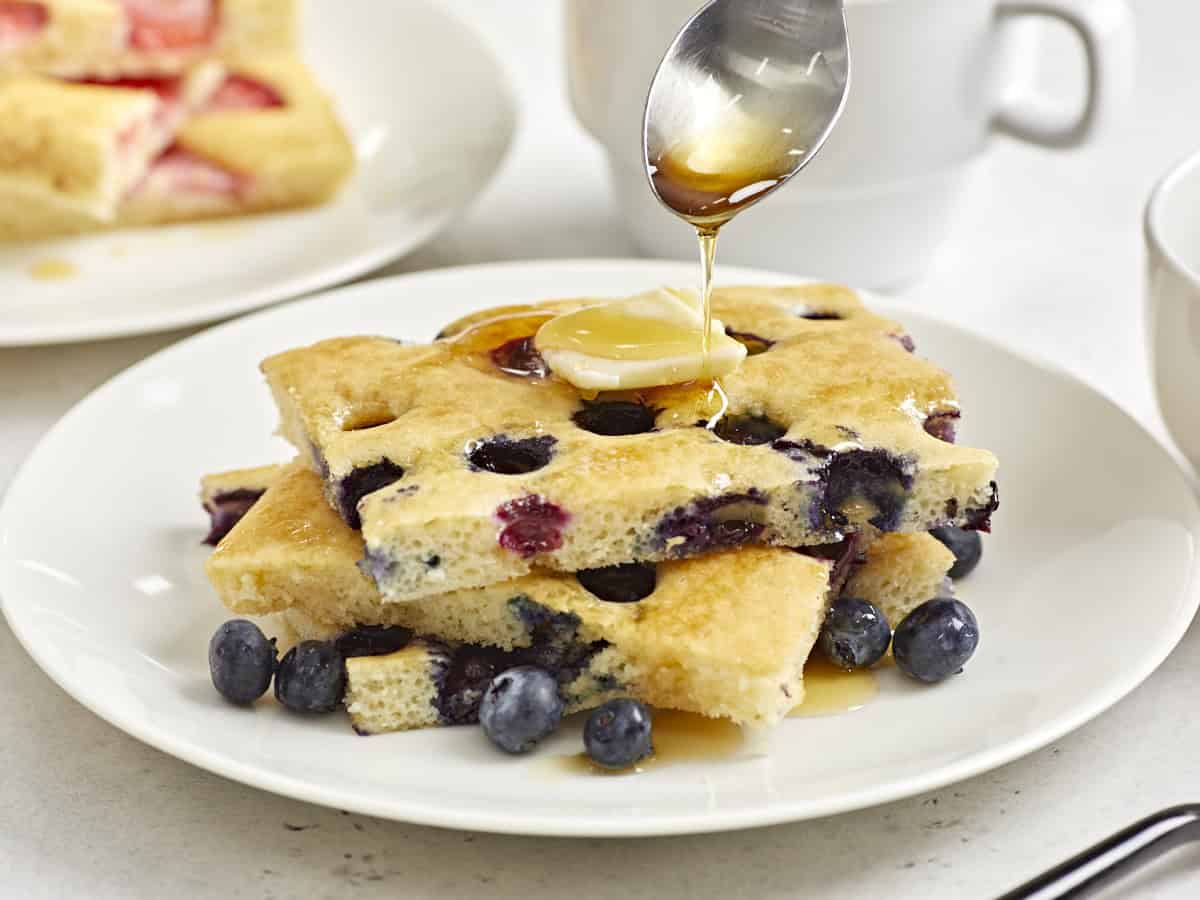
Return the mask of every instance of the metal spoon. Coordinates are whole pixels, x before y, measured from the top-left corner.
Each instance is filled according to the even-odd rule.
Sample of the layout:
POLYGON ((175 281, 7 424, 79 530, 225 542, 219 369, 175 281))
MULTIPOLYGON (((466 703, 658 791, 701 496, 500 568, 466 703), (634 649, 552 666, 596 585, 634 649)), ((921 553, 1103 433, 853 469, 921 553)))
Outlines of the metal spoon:
POLYGON ((784 183, 816 155, 841 114, 848 89, 850 66, 843 0, 712 0, 688 21, 670 46, 653 79, 645 110, 643 134, 644 159, 654 194, 667 208, 698 228, 713 230, 784 183))

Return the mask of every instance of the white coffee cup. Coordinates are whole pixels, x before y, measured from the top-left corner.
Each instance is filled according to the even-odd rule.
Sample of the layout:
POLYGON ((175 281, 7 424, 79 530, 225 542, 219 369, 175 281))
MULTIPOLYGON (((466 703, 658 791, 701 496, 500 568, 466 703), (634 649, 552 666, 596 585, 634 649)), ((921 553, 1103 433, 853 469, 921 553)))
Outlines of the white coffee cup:
POLYGON ((1157 185, 1148 204, 1145 217, 1145 235, 1147 246, 1147 326, 1152 373, 1158 400, 1166 425, 1185 454, 1200 468, 1200 151, 1173 168, 1157 185))
MULTIPOLYGON (((811 165, 768 200, 742 213, 721 235, 719 255, 723 262, 784 270, 871 287, 892 287, 921 275, 947 232, 971 171, 996 130, 1051 148, 1082 143, 1118 106, 1131 87, 1134 43, 1131 14, 1124 0, 846 0, 852 64, 851 87, 844 114, 822 152, 811 165), (1083 110, 1065 109, 1031 85, 1037 42, 1024 40, 1015 25, 1036 16, 1059 18, 1078 35, 1087 61, 1088 87, 1083 110)), ((650 255, 674 257, 695 256, 695 238, 684 225, 659 206, 648 188, 640 152, 643 105, 654 71, 676 31, 701 4, 696 0, 566 0, 566 51, 570 96, 579 121, 605 147, 620 208, 635 241, 650 255)))

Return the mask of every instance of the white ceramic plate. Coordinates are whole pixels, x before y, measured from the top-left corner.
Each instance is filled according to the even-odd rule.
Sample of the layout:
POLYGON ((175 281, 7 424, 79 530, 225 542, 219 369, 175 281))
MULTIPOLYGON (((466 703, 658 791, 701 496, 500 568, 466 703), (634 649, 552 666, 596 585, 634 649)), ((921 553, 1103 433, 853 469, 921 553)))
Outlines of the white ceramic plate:
MULTIPOLYGON (((449 729, 359 738, 340 714, 317 720, 294 717, 266 700, 250 711, 228 707, 212 690, 206 667, 206 641, 224 615, 202 575, 204 518, 195 499, 199 473, 287 457, 286 446, 271 435, 276 415, 255 366, 268 353, 325 337, 357 331, 429 339, 443 323, 480 306, 575 294, 616 295, 663 283, 690 284, 696 273, 688 264, 631 261, 515 264, 448 270, 368 283, 259 314, 195 336, 139 364, 90 395, 50 432, 15 479, 0 514, 0 595, 13 630, 41 666, 80 702, 134 736, 197 765, 261 788, 340 808, 424 823, 490 831, 560 835, 634 835, 713 831, 825 815, 915 794, 1005 763, 1076 728, 1130 691, 1159 665, 1183 633, 1199 601, 1192 575, 1200 518, 1195 497, 1168 455, 1123 412, 1073 379, 951 327, 905 313, 920 350, 956 373, 967 414, 964 439, 996 450, 1002 462, 1001 506, 982 566, 960 589, 981 621, 982 645, 963 676, 933 689, 908 683, 894 670, 883 672, 881 696, 858 712, 822 719, 789 719, 757 750, 733 759, 659 766, 642 775, 603 779, 564 772, 550 757, 579 750, 577 730, 567 730, 529 758, 509 758, 491 750, 477 728, 449 729)), ((772 276, 725 269, 724 281, 761 281, 772 276)))
POLYGON ((495 173, 515 133, 516 112, 506 73, 475 32, 427 0, 376 0, 351 5, 309 0, 304 13, 305 57, 335 99, 357 147, 360 168, 335 202, 321 208, 211 223, 134 230, 0 248, 0 347, 85 340, 161 330, 214 320, 351 279, 413 250, 459 214, 495 173), (37 280, 31 270, 43 261, 68 263, 74 274, 59 280, 37 280))

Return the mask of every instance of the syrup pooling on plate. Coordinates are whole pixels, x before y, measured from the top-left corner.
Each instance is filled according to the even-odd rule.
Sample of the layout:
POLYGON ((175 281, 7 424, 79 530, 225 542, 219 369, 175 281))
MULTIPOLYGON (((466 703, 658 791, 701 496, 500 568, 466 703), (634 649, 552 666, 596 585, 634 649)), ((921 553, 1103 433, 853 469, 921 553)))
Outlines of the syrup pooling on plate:
POLYGON ((600 767, 591 761, 585 753, 557 757, 554 761, 555 767, 573 774, 608 775, 626 775, 639 773, 664 764, 721 761, 735 758, 745 742, 742 729, 727 719, 712 718, 693 713, 671 710, 653 710, 653 754, 625 769, 611 770, 600 767))
POLYGON ((879 693, 876 674, 871 669, 861 669, 850 671, 838 668, 824 659, 814 655, 806 662, 804 676, 804 700, 790 712, 789 717, 801 718, 834 715, 851 712, 861 708, 872 700, 879 693))

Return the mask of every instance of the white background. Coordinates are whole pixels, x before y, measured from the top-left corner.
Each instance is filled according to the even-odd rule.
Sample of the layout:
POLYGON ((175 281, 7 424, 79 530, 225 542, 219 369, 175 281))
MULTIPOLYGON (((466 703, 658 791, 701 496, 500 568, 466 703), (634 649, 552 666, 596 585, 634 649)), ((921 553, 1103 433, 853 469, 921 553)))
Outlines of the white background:
MULTIPOLYGON (((994 895, 1157 808, 1200 799, 1200 715, 1196 715, 1200 637, 1195 628, 1164 667, 1131 697, 1093 723, 1038 754, 967 783, 905 802, 822 821, 709 837, 607 842, 521 839, 449 832, 366 819, 274 797, 222 780, 140 745, 76 705, 41 674, 0 623, 0 895, 16 897, 455 897, 479 895, 536 900, 561 897, 865 897, 980 898, 994 895)), ((1153 182, 1171 163, 1200 145, 1200 4, 1178 0, 1134 0, 1141 50, 1136 97, 1118 127, 1081 151, 1050 153, 998 139, 951 242, 928 279, 901 294, 904 301, 1058 362, 1122 404, 1162 437, 1147 378, 1142 319, 1141 207, 1153 182)), ((602 157, 569 116, 563 85, 558 4, 552 0, 445 0, 488 36, 514 76, 524 118, 513 153, 475 210, 437 241, 389 271, 401 271, 497 259, 631 255, 607 189, 602 157)), ((0 350, 0 492, 43 430, 93 386, 185 332, 65 348, 0 350)), ((1200 897, 1200 851, 1184 849, 1107 895, 1172 898, 1200 897)), ((1070 88, 1077 74, 1074 53, 1054 35, 1045 79, 1070 88)))

